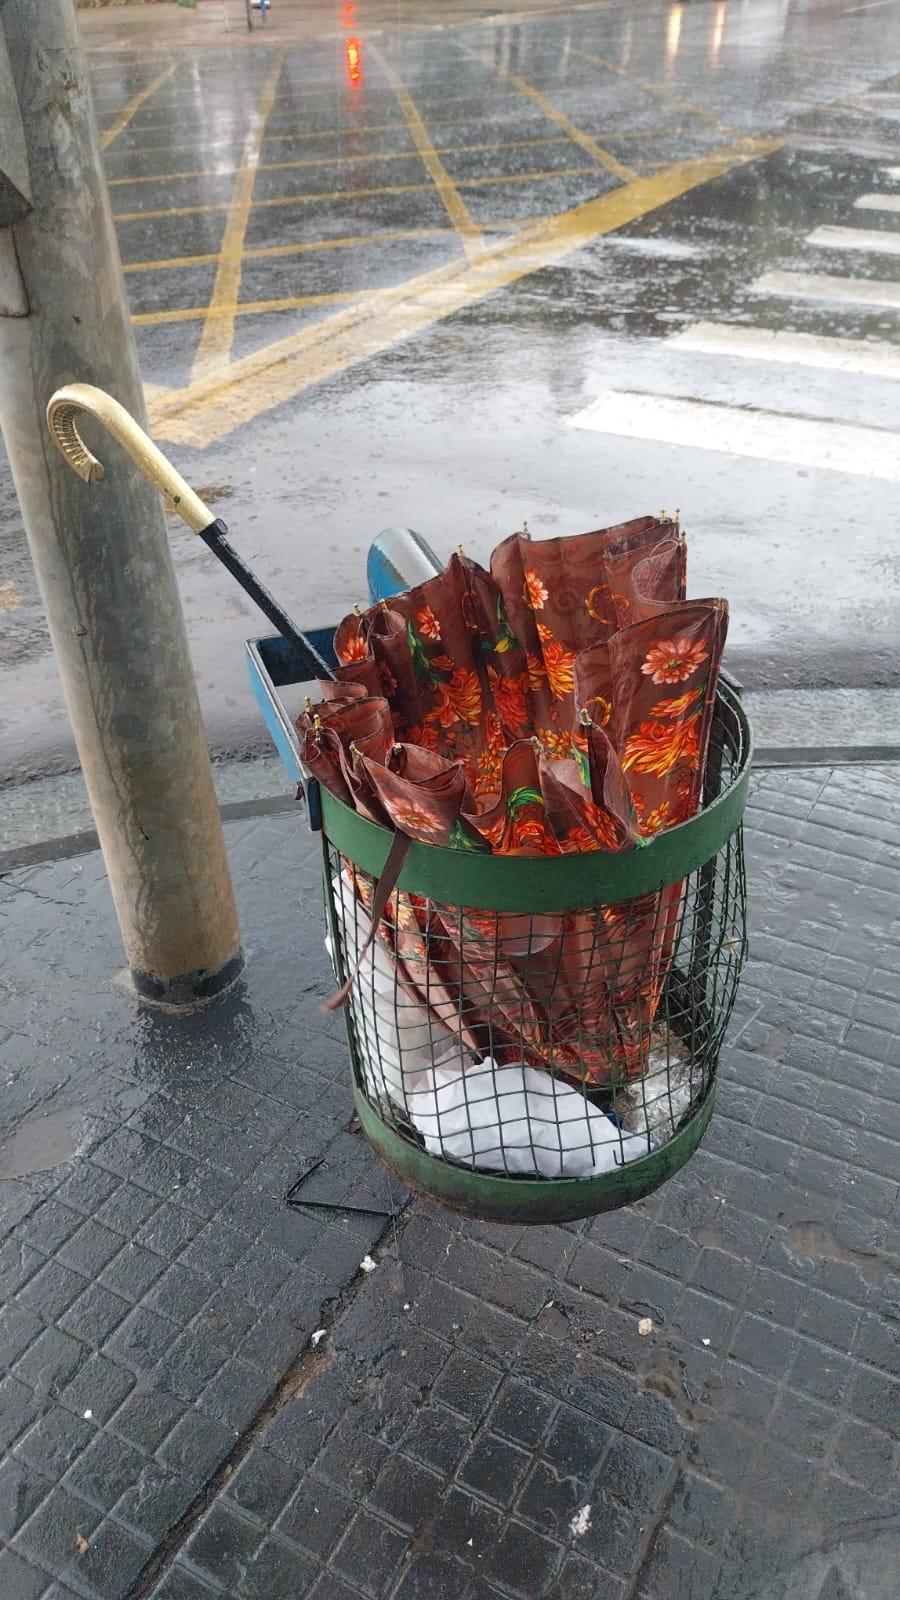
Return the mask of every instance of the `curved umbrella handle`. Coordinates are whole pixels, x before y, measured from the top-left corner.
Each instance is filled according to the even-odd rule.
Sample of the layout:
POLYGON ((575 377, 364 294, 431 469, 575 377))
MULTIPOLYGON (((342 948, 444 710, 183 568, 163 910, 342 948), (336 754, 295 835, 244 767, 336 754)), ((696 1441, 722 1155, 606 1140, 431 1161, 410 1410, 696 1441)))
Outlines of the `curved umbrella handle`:
POLYGON ((311 677, 334 678, 333 667, 256 577, 227 539, 227 526, 213 514, 121 404, 97 387, 75 382, 56 391, 48 403, 46 415, 49 429, 58 449, 74 472, 89 484, 99 481, 104 475, 103 465, 84 444, 74 418, 83 411, 100 421, 128 453, 146 478, 161 492, 186 523, 201 538, 296 651, 299 671, 311 677))
POLYGON ((166 498, 192 530, 199 533, 215 522, 213 514, 121 404, 101 389, 85 383, 72 383, 57 390, 49 401, 46 414, 49 430, 62 455, 75 473, 88 483, 99 482, 104 476, 104 466, 86 446, 78 430, 75 419, 80 412, 85 412, 101 422, 126 451, 145 476, 166 498))

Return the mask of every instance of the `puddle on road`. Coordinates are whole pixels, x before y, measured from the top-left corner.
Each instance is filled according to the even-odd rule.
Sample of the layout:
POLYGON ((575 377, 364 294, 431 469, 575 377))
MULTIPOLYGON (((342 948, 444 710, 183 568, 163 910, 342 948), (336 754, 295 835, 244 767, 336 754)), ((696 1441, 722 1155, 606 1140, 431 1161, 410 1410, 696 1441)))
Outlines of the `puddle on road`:
POLYGON ((12 1135, 0 1148, 0 1179, 20 1178, 47 1171, 69 1160, 77 1154, 81 1139, 83 1112, 67 1106, 44 1114, 35 1114, 25 1118, 12 1135))
POLYGON ((787 1230, 787 1247, 792 1255, 810 1260, 846 1262, 857 1266, 864 1279, 876 1285, 881 1285, 894 1267, 890 1260, 874 1251, 866 1252, 842 1245, 827 1228, 816 1222, 808 1221, 794 1224, 787 1230))

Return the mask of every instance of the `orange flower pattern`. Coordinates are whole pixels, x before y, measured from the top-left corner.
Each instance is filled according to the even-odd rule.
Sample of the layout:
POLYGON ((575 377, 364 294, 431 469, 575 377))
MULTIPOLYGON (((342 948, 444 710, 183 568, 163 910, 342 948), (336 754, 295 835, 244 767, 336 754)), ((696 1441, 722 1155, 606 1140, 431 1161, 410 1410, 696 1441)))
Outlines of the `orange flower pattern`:
POLYGON ((574 690, 574 676, 575 654, 565 649, 560 641, 553 639, 544 645, 543 656, 550 689, 555 698, 562 700, 574 690))
POLYGON ((503 853, 526 853, 544 855, 556 855, 561 853, 561 846, 551 832, 544 818, 526 815, 517 817, 513 820, 508 836, 508 842, 503 853))
POLYGON ((694 761, 699 753, 698 732, 698 717, 686 722, 673 722, 666 720, 649 720, 641 722, 637 732, 627 740, 622 761, 623 772, 633 771, 661 778, 668 775, 680 760, 694 761))
POLYGON ((443 843, 445 830, 431 812, 420 806, 411 804, 401 805, 395 802, 391 807, 391 813, 396 826, 413 837, 428 842, 443 843))
MULTIPOLYGON (((701 762, 725 621, 724 605, 683 601, 683 564, 680 590, 670 585, 678 564, 657 553, 651 518, 572 541, 516 542, 515 560, 493 561, 490 575, 462 556, 453 558, 445 573, 409 594, 343 621, 335 639, 339 677, 389 701, 393 737, 456 769, 467 784, 469 816, 491 815, 504 786, 505 758, 518 742, 530 738, 542 762, 574 762, 563 783, 583 787, 583 816, 578 801, 553 810, 554 828, 568 830, 559 841, 532 805, 508 817, 493 847, 563 850, 616 849, 685 820, 697 806, 701 762), (654 607, 644 610, 643 585, 654 607)), ((318 750, 320 769, 333 756, 318 750)))
POLYGON ((546 675, 546 671, 542 661, 537 655, 530 652, 527 655, 527 665, 529 681, 529 686, 532 692, 536 692, 542 689, 546 675))
POLYGON ((643 817, 640 824, 640 831, 642 835, 648 837, 654 835, 667 825, 670 809, 670 803, 665 800, 643 817))
POLYGON ((523 592, 526 603, 532 610, 541 610, 549 597, 549 592, 544 585, 538 573, 533 569, 526 569, 523 588, 523 592))
POLYGON ((554 729, 542 726, 537 729, 537 737, 545 754, 551 759, 563 759, 571 757, 574 742, 572 733, 568 730, 554 729))
POLYGON ((459 667, 453 673, 449 683, 438 684, 436 688, 438 703, 426 713, 427 720, 438 724, 445 729, 450 729, 459 721, 474 725, 480 722, 482 700, 480 683, 476 674, 471 668, 459 667))
POLYGON ((584 806, 584 812, 587 823, 596 841, 593 847, 611 850, 617 849, 619 844, 619 831, 613 818, 608 812, 588 799, 584 806))
POLYGON ((663 699, 655 703, 650 710, 650 715, 655 718, 680 718, 690 709, 696 708, 698 700, 703 697, 703 686, 688 691, 680 697, 663 699))
POLYGON ((656 642, 649 651, 641 667, 641 672, 650 677, 654 684, 673 684, 686 681, 709 656, 701 640, 694 640, 686 635, 679 638, 656 642))
POLYGON ((439 747, 437 733, 434 727, 426 724, 422 724, 411 728, 407 732, 406 737, 409 742, 436 753, 439 747))
POLYGON ((426 604, 416 615, 416 621, 419 632, 423 637, 431 641, 440 641, 441 637, 440 625, 430 605, 426 604))
POLYGON ((491 690, 500 720, 514 738, 527 734, 530 722, 530 710, 527 697, 528 687, 528 673, 503 678, 490 664, 487 669, 491 690))
POLYGON ((369 646, 361 630, 348 636, 342 643, 337 652, 341 663, 347 665, 364 660, 369 655, 369 646))

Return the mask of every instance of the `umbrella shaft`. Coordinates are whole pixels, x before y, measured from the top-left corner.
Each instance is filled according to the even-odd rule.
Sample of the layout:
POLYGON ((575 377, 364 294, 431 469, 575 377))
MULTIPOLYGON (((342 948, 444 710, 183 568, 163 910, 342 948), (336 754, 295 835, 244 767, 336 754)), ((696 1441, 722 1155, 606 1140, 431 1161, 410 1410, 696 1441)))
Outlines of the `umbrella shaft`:
POLYGON ((199 535, 255 603, 296 651, 305 668, 309 669, 311 677, 334 679, 333 670, 270 593, 257 579, 227 539, 227 527, 219 518, 206 528, 199 530, 199 535))

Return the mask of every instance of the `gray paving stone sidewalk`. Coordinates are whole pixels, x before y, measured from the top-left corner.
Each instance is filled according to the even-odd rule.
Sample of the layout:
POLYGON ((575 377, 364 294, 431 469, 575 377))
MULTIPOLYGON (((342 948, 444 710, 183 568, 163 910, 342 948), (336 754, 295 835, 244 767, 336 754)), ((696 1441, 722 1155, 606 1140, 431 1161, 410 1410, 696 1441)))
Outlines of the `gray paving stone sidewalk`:
POLYGON ((122 958, 100 859, 95 854, 15 872, 0 880, 0 1443, 1 1600, 360 1600, 520 1600, 705 1600, 706 1596, 817 1600, 887 1596, 897 1564, 897 1263, 900 880, 895 769, 857 768, 757 775, 749 824, 753 951, 724 1058, 717 1110, 703 1149, 677 1178, 642 1204, 581 1225, 526 1229, 473 1224, 403 1195, 354 1132, 343 1029, 317 1009, 327 985, 316 844, 293 814, 228 825, 250 963, 238 991, 192 1020, 139 1012, 113 975, 122 958), (286 1190, 304 1173, 300 1210, 285 1206, 286 1190))

